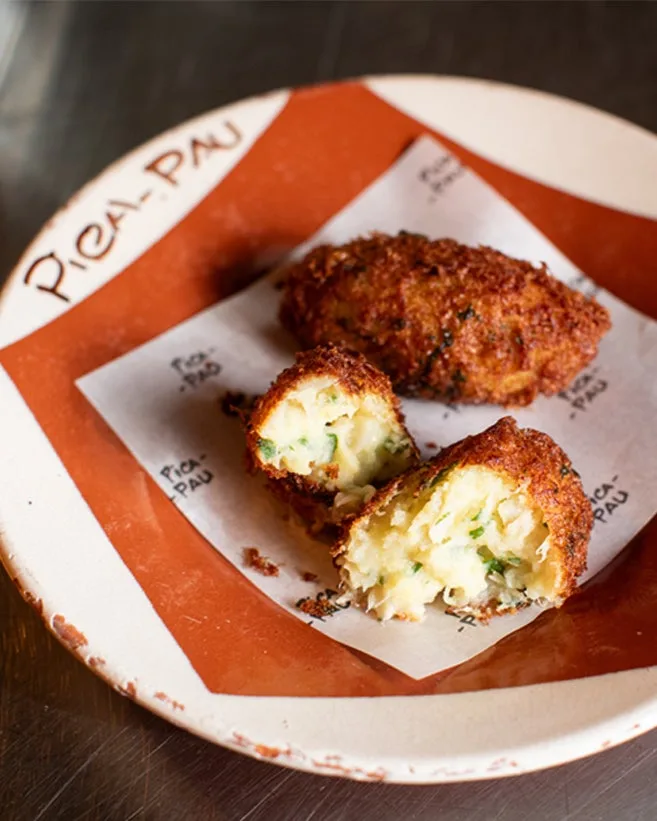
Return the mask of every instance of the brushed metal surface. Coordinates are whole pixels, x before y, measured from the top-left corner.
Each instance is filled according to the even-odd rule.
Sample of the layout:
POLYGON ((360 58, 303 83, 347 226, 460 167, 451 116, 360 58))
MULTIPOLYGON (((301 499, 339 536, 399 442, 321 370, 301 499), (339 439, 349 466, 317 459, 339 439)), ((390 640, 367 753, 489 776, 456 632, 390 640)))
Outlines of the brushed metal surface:
MULTIPOLYGON (((54 3, 14 6, 0 0, 0 19, 5 27, 0 47, 0 280, 44 221, 82 184, 126 151, 168 127, 208 109, 268 89, 370 73, 423 72, 485 77, 544 89, 590 103, 657 131, 657 3, 425 3, 405 2, 54 3)), ((47 633, 36 614, 23 602, 6 575, 0 571, 0 820, 47 819, 122 821, 133 819, 259 821, 334 821, 350 819, 476 821, 652 821, 657 815, 657 731, 590 759, 510 780, 428 787, 354 783, 298 773, 257 762, 213 746, 172 727, 123 698, 88 672, 47 633)))

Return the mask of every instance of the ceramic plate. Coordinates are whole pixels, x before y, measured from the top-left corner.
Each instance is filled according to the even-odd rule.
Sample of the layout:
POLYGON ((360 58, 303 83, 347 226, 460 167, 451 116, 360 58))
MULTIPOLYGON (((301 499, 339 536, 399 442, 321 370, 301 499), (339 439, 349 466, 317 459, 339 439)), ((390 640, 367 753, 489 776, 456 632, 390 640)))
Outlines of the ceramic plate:
POLYGON ((561 763, 627 740, 657 724, 657 649, 650 630, 657 601, 657 526, 653 520, 614 563, 579 596, 460 666, 417 682, 308 628, 261 595, 192 528, 75 387, 75 380, 188 318, 253 279, 267 261, 299 244, 385 170, 416 137, 431 132, 522 212, 579 267, 628 304, 657 317, 657 281, 652 273, 657 252, 657 138, 632 125, 576 103, 531 91, 478 80, 408 76, 371 78, 357 82, 269 94, 217 110, 167 132, 114 164, 70 201, 29 246, 5 288, 0 306, 0 453, 1 559, 25 598, 37 608, 50 630, 96 674, 152 711, 216 743, 291 767, 359 779, 427 783, 511 775, 561 763))

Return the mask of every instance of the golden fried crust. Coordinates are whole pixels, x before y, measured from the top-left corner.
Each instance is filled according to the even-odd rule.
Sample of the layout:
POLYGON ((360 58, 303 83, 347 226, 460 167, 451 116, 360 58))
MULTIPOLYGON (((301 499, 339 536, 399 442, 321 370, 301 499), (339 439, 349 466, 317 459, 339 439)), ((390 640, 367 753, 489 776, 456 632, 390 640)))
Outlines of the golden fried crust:
POLYGON ((327 493, 326 489, 310 478, 293 474, 263 462, 259 455, 260 430, 276 406, 285 399, 286 395, 307 379, 325 376, 333 378, 343 391, 352 395, 377 394, 385 399, 411 444, 414 458, 419 458, 419 453, 412 437, 406 427, 399 400, 393 392, 389 378, 369 362, 361 354, 328 344, 297 354, 295 364, 281 373, 265 394, 256 401, 246 427, 247 461, 250 468, 261 468, 271 479, 286 480, 283 495, 296 491, 300 494, 315 497, 321 502, 330 503, 337 492, 327 493))
POLYGON ((513 417, 505 417, 481 433, 467 437, 444 450, 428 462, 410 468, 404 473, 393 479, 372 497, 357 514, 342 524, 340 535, 332 552, 337 564, 340 565, 340 557, 346 550, 351 528, 357 523, 366 521, 369 517, 393 498, 402 487, 408 488, 411 482, 416 495, 429 488, 440 474, 453 469, 471 466, 482 466, 506 474, 516 483, 526 483, 528 492, 542 510, 550 532, 552 549, 559 555, 562 572, 562 582, 558 594, 565 599, 576 589, 578 576, 586 569, 587 550, 593 523, 592 509, 579 477, 566 454, 548 435, 532 429, 519 429, 513 417))
POLYGON ((599 341, 611 325, 607 309, 551 276, 543 265, 540 269, 487 247, 471 248, 450 239, 431 241, 424 236, 402 232, 395 237, 377 233, 340 246, 320 245, 288 270, 280 312, 281 322, 306 348, 331 341, 361 352, 391 377, 395 389, 402 394, 467 403, 494 403, 509 406, 528 405, 541 393, 549 396, 566 388, 579 371, 596 356, 599 341))

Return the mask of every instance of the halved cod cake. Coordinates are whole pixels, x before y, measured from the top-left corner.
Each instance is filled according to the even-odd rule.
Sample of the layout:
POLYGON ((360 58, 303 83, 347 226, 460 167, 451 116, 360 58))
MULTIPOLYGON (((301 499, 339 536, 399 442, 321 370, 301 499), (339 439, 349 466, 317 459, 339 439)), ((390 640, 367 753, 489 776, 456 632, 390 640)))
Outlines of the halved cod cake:
POLYGON ((393 619, 421 620, 428 604, 441 597, 452 613, 473 614, 481 620, 536 603, 546 606, 559 606, 575 590, 577 577, 584 571, 593 517, 590 503, 566 454, 548 435, 530 429, 520 430, 513 419, 507 416, 483 432, 454 444, 430 461, 412 468, 380 490, 343 528, 333 554, 340 571, 342 589, 381 620, 393 619))
POLYGON ((389 379, 362 356, 328 344, 300 354, 295 365, 281 373, 272 386, 256 403, 247 427, 247 447, 251 463, 260 468, 269 476, 271 489, 287 501, 306 519, 326 518, 337 521, 373 495, 375 489, 416 462, 418 458, 417 448, 405 426, 398 400, 392 391, 389 379))

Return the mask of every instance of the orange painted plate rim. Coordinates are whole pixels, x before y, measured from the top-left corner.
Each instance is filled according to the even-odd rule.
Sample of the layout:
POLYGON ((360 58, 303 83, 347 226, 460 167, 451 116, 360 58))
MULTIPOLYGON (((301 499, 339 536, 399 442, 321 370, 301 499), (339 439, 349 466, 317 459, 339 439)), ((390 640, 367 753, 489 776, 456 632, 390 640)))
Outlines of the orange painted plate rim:
MULTIPOLYGON (((111 634, 102 632, 99 614, 86 605, 76 606, 74 586, 64 578, 76 566, 67 560, 82 532, 98 537, 93 518, 29 413, 22 409, 6 378, 0 380, 0 394, 10 411, 4 429, 26 444, 44 467, 43 478, 36 482, 18 457, 13 463, 12 485, 26 505, 13 511, 0 490, 0 558, 24 597, 35 606, 53 634, 108 683, 162 717, 213 742, 278 764, 323 774, 407 783, 437 783, 514 775, 570 761, 620 743, 657 726, 657 667, 561 682, 506 689, 433 696, 362 698, 291 698, 209 694, 117 555, 112 555, 107 537, 101 562, 135 606, 130 610, 167 664, 139 647, 124 652, 111 634), (38 542, 47 533, 36 509, 38 500, 48 500, 53 495, 80 516, 54 525, 70 529, 59 563, 46 559, 38 542)), ((657 172, 657 138, 639 127, 570 100, 527 89, 475 79, 407 75, 366 78, 360 81, 385 99, 471 149, 525 175, 583 197, 657 219, 657 199, 649 187, 647 169, 657 172), (581 154, 577 177, 563 175, 547 143, 537 149, 541 122, 555 119, 574 134, 571 161, 581 154), (609 144, 622 146, 625 179, 629 172, 633 185, 620 185, 600 173, 609 144), (493 115, 487 122, 494 139, 482 146, 471 111, 483 107, 493 115), (514 120, 527 123, 521 151, 513 143, 514 120), (452 117, 449 103, 467 100, 452 117)), ((119 173, 131 174, 154 150, 209 119, 241 110, 265 127, 285 103, 290 92, 283 90, 223 107, 167 131, 112 164, 82 190, 42 229, 10 275, 0 297, 0 316, 27 310, 19 290, 29 253, 44 240, 61 234, 65 214, 81 208, 119 173)), ((53 317, 31 316, 34 328, 53 317)), ((114 632, 129 627, 119 619, 114 632)), ((78 581, 87 581, 77 565, 78 581)))

